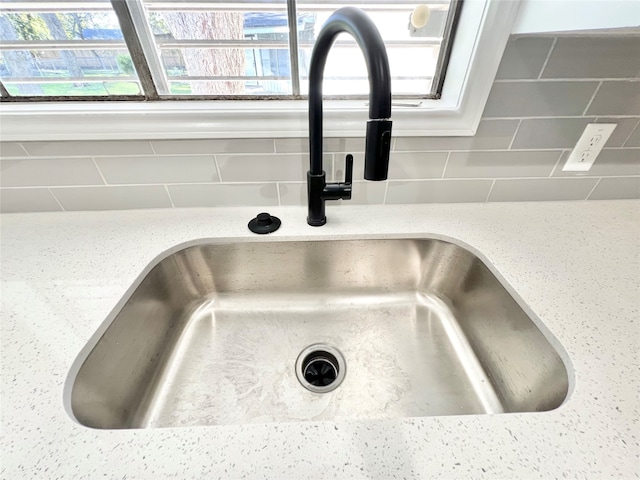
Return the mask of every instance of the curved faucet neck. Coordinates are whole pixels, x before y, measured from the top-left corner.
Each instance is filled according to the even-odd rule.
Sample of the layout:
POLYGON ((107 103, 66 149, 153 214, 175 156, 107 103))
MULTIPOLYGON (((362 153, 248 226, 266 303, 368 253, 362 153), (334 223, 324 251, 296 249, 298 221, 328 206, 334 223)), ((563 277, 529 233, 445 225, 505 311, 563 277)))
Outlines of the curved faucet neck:
POLYGON ((310 173, 316 175, 321 174, 323 170, 322 163, 323 118, 322 95, 322 85, 324 69, 328 54, 333 43, 338 34, 346 32, 352 35, 363 52, 365 57, 370 84, 369 103, 369 118, 373 120, 385 120, 391 116, 391 85, 388 59, 383 41, 378 31, 373 23, 365 13, 355 7, 345 7, 334 12, 324 25, 316 40, 311 59, 309 78, 309 130, 310 152, 310 173))

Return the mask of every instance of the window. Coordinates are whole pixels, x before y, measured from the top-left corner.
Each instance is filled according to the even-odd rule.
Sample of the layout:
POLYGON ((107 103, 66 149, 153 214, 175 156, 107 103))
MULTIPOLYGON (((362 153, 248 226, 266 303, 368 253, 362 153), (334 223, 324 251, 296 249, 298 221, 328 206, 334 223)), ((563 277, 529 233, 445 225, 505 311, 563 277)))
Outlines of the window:
POLYGON ((79 4, 68 10, 64 8, 58 13, 54 2, 38 5, 13 4, 3 1, 0 16, 0 26, 2 55, 0 59, 0 76, 3 86, 3 94, 18 98, 24 97, 51 98, 79 96, 98 97, 113 95, 141 95, 140 84, 127 48, 123 41, 118 19, 108 2, 84 7, 79 4))
MULTIPOLYGON (((411 25, 410 16, 418 4, 404 0, 315 1, 311 0, 65 0, 4 0, 0 2, 0 92, 2 96, 0 123, 4 140, 256 137, 306 136, 306 108, 307 76, 312 46, 319 29, 331 12, 347 3, 365 9, 383 34, 390 60, 394 101, 394 135, 473 135, 519 6, 518 2, 495 0, 451 0, 426 0, 430 14, 427 25, 411 25)), ((367 74, 362 55, 350 35, 338 37, 325 68, 325 136, 360 135, 368 90, 367 74)))
MULTIPOLYGON (((307 93, 309 64, 314 41, 321 27, 334 10, 352 2, 334 0, 319 2, 310 0, 230 1, 114 0, 95 0, 91 2, 29 1, 3 1, 0 16, 2 51, 0 73, 5 100, 33 100, 116 97, 120 99, 143 97, 147 99, 222 98, 300 98, 307 93)), ((437 98, 446 69, 446 60, 461 0, 432 0, 418 7, 410 0, 385 1, 373 0, 359 5, 373 20, 385 40, 391 67, 394 97, 437 98)), ((324 92, 330 97, 364 97, 369 91, 363 55, 350 35, 343 34, 336 41, 325 68, 324 92)))

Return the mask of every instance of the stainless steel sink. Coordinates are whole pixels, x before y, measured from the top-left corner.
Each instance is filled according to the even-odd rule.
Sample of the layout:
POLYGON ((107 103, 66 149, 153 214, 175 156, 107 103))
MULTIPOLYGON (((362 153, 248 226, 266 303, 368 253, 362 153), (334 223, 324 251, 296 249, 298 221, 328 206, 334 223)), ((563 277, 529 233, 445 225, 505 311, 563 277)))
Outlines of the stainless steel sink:
POLYGON ((90 351, 72 381, 71 410, 79 423, 96 428, 136 428, 320 420, 343 418, 378 418, 544 411, 560 407, 568 393, 567 367, 546 335, 479 257, 456 244, 433 239, 395 239, 390 240, 212 243, 191 246, 161 259, 137 285, 111 316, 112 321, 90 351), (302 368, 320 376, 331 367, 339 368, 342 383, 323 390, 326 375, 318 383, 319 391, 309 391, 298 378, 302 368), (333 350, 305 360, 315 343, 333 350))

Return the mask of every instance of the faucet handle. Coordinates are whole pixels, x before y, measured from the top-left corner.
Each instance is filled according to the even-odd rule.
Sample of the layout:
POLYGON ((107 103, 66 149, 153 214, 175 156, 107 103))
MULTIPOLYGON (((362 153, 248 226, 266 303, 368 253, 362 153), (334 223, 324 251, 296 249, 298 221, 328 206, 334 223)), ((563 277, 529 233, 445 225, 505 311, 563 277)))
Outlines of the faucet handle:
MULTIPOLYGON (((321 177, 321 185, 322 187, 321 200, 347 200, 351 199, 352 191, 353 161, 353 155, 349 154, 346 157, 345 182, 324 183, 324 171, 321 177)), ((310 172, 308 172, 308 178, 312 178, 310 172)))
POLYGON ((352 183, 353 171, 353 156, 352 154, 348 154, 346 155, 345 164, 345 184, 351 185, 352 183))

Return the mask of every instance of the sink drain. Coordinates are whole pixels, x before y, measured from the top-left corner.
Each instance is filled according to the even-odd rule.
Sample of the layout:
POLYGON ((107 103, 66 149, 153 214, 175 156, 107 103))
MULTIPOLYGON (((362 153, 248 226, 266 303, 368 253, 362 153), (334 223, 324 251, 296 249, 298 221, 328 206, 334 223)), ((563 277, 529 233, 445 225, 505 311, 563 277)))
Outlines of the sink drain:
POLYGON ((315 344, 309 346, 300 353, 296 361, 296 375, 301 384, 307 389, 316 393, 324 393, 332 391, 339 386, 345 377, 346 369, 344 358, 340 352, 335 348, 325 344, 315 344))

